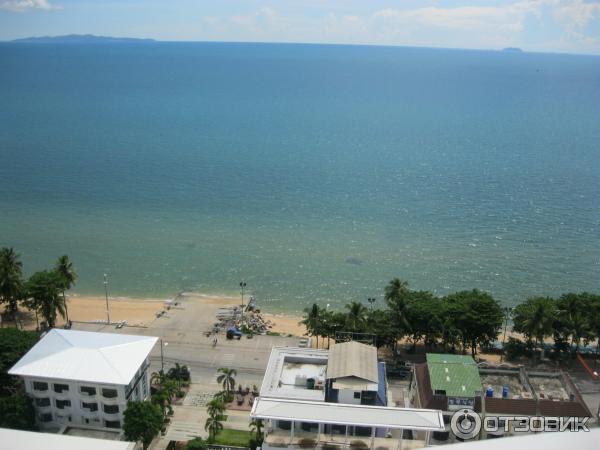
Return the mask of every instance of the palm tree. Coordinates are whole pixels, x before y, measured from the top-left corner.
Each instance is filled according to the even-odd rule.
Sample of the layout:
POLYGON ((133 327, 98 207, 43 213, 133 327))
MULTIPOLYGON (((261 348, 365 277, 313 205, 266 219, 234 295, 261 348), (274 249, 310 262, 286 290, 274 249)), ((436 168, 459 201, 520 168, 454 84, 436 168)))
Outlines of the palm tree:
POLYGON ((41 271, 33 274, 26 283, 26 292, 29 300, 27 304, 34 305, 38 309, 40 314, 46 321, 49 328, 54 328, 56 324, 56 320, 58 315, 64 318, 65 316, 64 302, 60 295, 62 281, 59 275, 53 271, 41 271))
POLYGON ((408 299, 410 292, 407 282, 403 281, 398 278, 393 278, 384 289, 384 297, 388 306, 391 315, 390 319, 395 323, 398 331, 396 338, 397 339, 406 334, 410 329, 410 324, 408 318, 408 299))
POLYGON ((591 300, 588 293, 579 294, 569 293, 563 295, 558 299, 557 304, 558 314, 560 318, 559 322, 563 324, 564 333, 571 336, 571 345, 575 344, 574 353, 578 352, 581 339, 587 337, 591 334, 592 328, 590 321, 590 312, 592 309, 591 300))
POLYGON ((62 289, 63 303, 64 303, 66 318, 67 323, 69 323, 67 304, 65 293, 65 291, 70 289, 75 283, 77 279, 77 275, 74 270, 72 263, 67 255, 62 255, 64 256, 59 257, 57 261, 55 266, 55 270, 61 277, 63 282, 62 289))
POLYGON ((204 430, 209 432, 209 440, 211 443, 214 442, 216 436, 222 429, 223 431, 223 426, 222 422, 223 418, 222 416, 209 416, 206 420, 204 430))
POLYGON ((219 375, 217 377, 217 382, 222 384, 223 387, 227 394, 228 399, 230 394, 235 388, 235 377, 237 373, 235 369, 223 368, 219 368, 218 371, 219 375))
POLYGON ((262 442, 263 438, 263 423, 262 419, 253 418, 250 423, 249 425, 250 431, 254 433, 256 437, 256 440, 259 446, 262 442))
POLYGON ((368 310, 362 303, 356 302, 351 302, 350 304, 346 304, 345 307, 348 311, 346 319, 346 323, 350 331, 355 332, 360 332, 364 331, 364 325, 366 324, 368 315, 368 310))
POLYGON ((17 326, 18 302, 22 296, 23 281, 22 280, 22 263, 20 260, 20 255, 15 252, 13 248, 2 248, 0 251, 0 303, 5 303, 7 311, 17 326))
POLYGON ((159 370, 152 373, 151 374, 150 379, 150 383, 154 385, 161 386, 166 379, 166 377, 163 371, 159 370))
POLYGON ((534 337, 537 345, 541 347, 541 358, 544 351, 543 344, 544 338, 552 335, 557 314, 556 303, 554 299, 547 297, 535 297, 528 299, 523 303, 515 307, 513 315, 513 330, 524 333, 530 341, 534 337))
POLYGON ((305 318, 299 323, 306 327, 308 334, 312 336, 316 336, 316 341, 317 349, 319 346, 319 335, 321 334, 322 324, 322 318, 323 310, 315 302, 311 308, 304 308, 305 318))
POLYGON ((207 412, 209 416, 221 416, 225 410, 225 406, 223 402, 220 398, 213 398, 213 400, 209 401, 207 404, 207 412))

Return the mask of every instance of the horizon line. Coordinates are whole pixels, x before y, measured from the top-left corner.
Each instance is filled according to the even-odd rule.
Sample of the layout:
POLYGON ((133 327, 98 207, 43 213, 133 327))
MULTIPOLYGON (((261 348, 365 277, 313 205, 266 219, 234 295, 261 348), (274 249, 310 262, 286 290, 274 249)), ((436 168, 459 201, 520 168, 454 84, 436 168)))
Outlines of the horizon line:
MULTIPOLYGON (((82 34, 74 33, 58 35, 31 36, 0 41, 0 44, 24 44, 19 40, 36 39, 52 39, 72 36, 81 37, 88 37, 112 39, 133 40, 146 41, 145 44, 152 43, 186 43, 209 44, 250 44, 273 45, 299 45, 332 46, 367 47, 400 48, 429 49, 432 50, 453 50, 489 52, 503 52, 507 49, 519 49, 514 52, 506 51, 506 53, 552 54, 557 55, 584 56, 599 57, 600 53, 578 53, 544 50, 527 50, 520 47, 512 46, 497 48, 472 48, 417 45, 393 44, 360 43, 308 42, 284 41, 267 41, 205 40, 166 40, 144 37, 132 37, 120 36, 98 35, 87 33, 82 34)), ((119 44, 119 42, 106 42, 106 44, 119 44)), ((81 42, 73 42, 73 44, 81 44, 81 42)), ((68 44, 66 41, 59 44, 68 44)), ((50 44, 47 42, 43 43, 39 44, 50 44)))

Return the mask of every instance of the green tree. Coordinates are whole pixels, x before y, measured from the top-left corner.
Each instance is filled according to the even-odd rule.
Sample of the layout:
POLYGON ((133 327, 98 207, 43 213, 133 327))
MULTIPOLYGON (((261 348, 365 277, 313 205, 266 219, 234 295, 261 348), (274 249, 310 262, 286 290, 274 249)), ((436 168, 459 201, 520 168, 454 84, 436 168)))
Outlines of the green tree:
POLYGON ((572 352, 577 353, 582 339, 587 339, 593 333, 591 315, 593 301, 589 293, 568 293, 563 295, 557 300, 556 305, 558 314, 557 329, 565 336, 570 336, 571 340, 571 344, 575 346, 572 352))
POLYGON ((0 427, 23 430, 36 430, 35 419, 35 410, 31 398, 21 393, 16 393, 6 397, 0 397, 0 427))
POLYGON ((164 416, 173 414, 172 403, 173 397, 175 396, 179 389, 176 381, 165 377, 162 381, 157 387, 157 391, 151 396, 151 402, 159 407, 163 415, 164 416))
POLYGON ((347 310, 346 323, 347 331, 354 333, 360 333, 365 331, 365 327, 367 322, 368 313, 368 309, 362 303, 358 302, 352 302, 344 306, 347 310))
POLYGON ((478 345, 487 345, 496 339, 502 326, 503 320, 503 313, 502 309, 498 303, 490 294, 475 289, 470 291, 462 291, 447 296, 446 298, 451 307, 452 315, 454 321, 454 325, 459 332, 463 343, 463 351, 470 345, 472 356, 476 355, 478 345))
POLYGON ((396 331, 395 342, 409 332, 410 332, 410 324, 408 318, 408 300, 410 293, 407 282, 403 281, 398 278, 393 278, 384 289, 384 297, 390 313, 390 320, 395 326, 396 331))
POLYGON ((223 401, 222 398, 213 398, 212 400, 207 403, 207 412, 209 416, 222 416, 225 410, 225 406, 223 401))
POLYGON ((55 328, 57 316, 65 317, 65 311, 63 299, 60 294, 62 283, 60 276, 54 271, 41 271, 33 274, 26 283, 26 293, 30 303, 38 309, 40 314, 46 321, 49 328, 55 328))
POLYGON ((67 255, 63 255, 58 258, 55 266, 55 270, 59 275, 61 279, 62 283, 61 284, 64 308, 65 309, 66 321, 69 322, 67 302, 66 298, 65 291, 71 289, 77 279, 77 275, 75 271, 72 263, 67 255))
POLYGON ((554 325, 558 312, 555 300, 549 297, 532 297, 515 307, 513 311, 513 331, 523 333, 530 343, 535 339, 535 343, 542 348, 543 355, 543 342, 545 338, 553 335, 554 329, 554 325))
POLYGON ((441 301, 428 291, 411 291, 407 300, 407 319, 410 324, 410 335, 414 347, 419 341, 423 340, 426 346, 434 345, 438 337, 441 337, 442 323, 441 319, 439 315, 441 308, 441 301))
POLYGON ((263 428, 263 423, 262 419, 253 418, 250 422, 249 426, 250 430, 254 435, 254 440, 257 446, 261 446, 264 439, 263 428))
POLYGON ((205 426, 205 431, 208 431, 209 435, 209 440, 208 438, 209 443, 213 443, 217 434, 222 430, 223 430, 223 426, 222 422, 224 416, 218 415, 216 416, 210 416, 206 419, 205 426))
POLYGON ((309 308, 304 308, 304 317, 300 324, 304 325, 309 335, 316 337, 317 343, 317 348, 319 345, 319 337, 322 333, 323 329, 323 317, 324 312, 322 308, 315 303, 309 308))
POLYGON ((389 311, 377 309, 374 309, 369 312, 367 320, 367 331, 375 335, 375 345, 378 349, 384 346, 393 346, 397 333, 396 328, 390 319, 389 311))
POLYGON ((163 416, 159 407, 147 401, 128 401, 126 409, 124 413, 124 418, 123 429, 126 441, 141 441, 143 445, 144 450, 148 448, 154 437, 158 435, 163 426, 163 416))
POLYGON ((19 255, 15 252, 13 248, 5 248, 0 249, 0 304, 5 304, 6 311, 13 321, 17 324, 18 303, 22 297, 22 290, 23 286, 22 275, 22 263, 19 255))
POLYGON ((235 389, 235 377, 237 374, 236 369, 224 368, 223 367, 218 369, 219 374, 216 379, 219 384, 220 382, 227 395, 229 396, 231 392, 235 389))
POLYGON ((8 370, 34 346, 38 339, 37 334, 30 331, 24 331, 13 328, 0 329, 0 394, 8 394, 16 389, 17 379, 7 374, 8 370))

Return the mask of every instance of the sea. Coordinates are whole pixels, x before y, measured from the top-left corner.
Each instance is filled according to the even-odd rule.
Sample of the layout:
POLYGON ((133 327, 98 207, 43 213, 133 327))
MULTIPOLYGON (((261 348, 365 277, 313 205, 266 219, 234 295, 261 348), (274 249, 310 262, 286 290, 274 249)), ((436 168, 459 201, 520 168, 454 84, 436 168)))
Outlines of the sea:
POLYGON ((238 295, 241 280, 265 309, 295 313, 314 302, 336 308, 374 296, 382 306, 384 285, 395 276, 408 281, 412 288, 430 290, 441 296, 458 290, 478 288, 489 292, 504 305, 513 305, 533 295, 556 296, 569 291, 600 292, 600 57, 570 55, 396 47, 320 45, 155 42, 99 44, 0 44, 0 246, 14 247, 21 256, 26 274, 52 267, 57 256, 68 253, 80 277, 73 291, 80 295, 104 294, 103 274, 107 273, 109 296, 171 298, 181 292, 238 295))

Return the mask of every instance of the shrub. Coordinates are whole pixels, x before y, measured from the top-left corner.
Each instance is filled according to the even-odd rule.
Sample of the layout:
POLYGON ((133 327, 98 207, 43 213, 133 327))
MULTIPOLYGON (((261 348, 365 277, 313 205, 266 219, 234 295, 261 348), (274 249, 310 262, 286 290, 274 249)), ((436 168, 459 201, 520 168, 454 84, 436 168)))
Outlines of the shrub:
POLYGON ((303 438, 298 442, 298 446, 301 448, 305 449, 310 448, 314 448, 316 445, 316 440, 308 438, 303 438))

